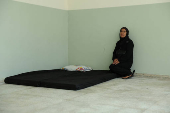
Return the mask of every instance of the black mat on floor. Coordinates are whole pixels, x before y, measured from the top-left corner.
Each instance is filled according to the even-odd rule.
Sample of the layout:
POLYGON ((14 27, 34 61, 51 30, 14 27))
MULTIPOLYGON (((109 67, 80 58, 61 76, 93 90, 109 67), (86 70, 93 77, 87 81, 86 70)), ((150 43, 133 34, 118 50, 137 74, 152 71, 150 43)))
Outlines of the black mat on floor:
POLYGON ((5 78, 4 82, 10 84, 24 85, 31 86, 42 87, 55 88, 62 89, 75 90, 79 90, 85 88, 101 83, 118 77, 119 76, 107 70, 94 70, 86 72, 72 71, 66 71, 58 69, 54 69, 56 70, 46 70, 36 71, 24 73, 18 75, 12 76, 5 78))

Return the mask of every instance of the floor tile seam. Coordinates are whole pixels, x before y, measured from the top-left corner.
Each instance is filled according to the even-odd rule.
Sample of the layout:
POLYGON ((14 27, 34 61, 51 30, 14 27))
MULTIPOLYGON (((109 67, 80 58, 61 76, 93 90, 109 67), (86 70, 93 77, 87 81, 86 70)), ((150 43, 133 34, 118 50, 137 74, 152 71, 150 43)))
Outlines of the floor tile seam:
POLYGON ((161 75, 147 74, 138 73, 134 74, 134 77, 142 77, 143 79, 143 77, 156 78, 169 79, 170 79, 170 75, 161 75))

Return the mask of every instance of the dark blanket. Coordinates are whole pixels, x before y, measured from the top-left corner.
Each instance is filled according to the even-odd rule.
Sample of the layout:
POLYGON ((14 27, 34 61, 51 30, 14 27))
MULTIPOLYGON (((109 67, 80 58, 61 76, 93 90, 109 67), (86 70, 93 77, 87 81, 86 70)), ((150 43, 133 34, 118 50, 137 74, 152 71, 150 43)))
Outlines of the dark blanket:
POLYGON ((66 71, 58 69, 54 69, 56 70, 45 70, 29 72, 16 75, 5 78, 5 83, 12 84, 23 85, 41 87, 55 88, 72 90, 77 90, 85 88, 101 83, 118 77, 119 76, 107 70, 94 70, 85 72, 73 71, 66 71))

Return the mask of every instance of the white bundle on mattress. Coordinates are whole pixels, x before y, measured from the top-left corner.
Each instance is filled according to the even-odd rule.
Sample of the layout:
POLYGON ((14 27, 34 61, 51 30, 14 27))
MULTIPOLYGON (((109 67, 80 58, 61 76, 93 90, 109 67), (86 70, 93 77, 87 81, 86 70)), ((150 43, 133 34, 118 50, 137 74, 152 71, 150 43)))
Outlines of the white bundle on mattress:
POLYGON ((93 68, 81 65, 68 65, 70 66, 66 66, 60 69, 63 69, 61 70, 74 71, 91 71, 92 69, 93 68))

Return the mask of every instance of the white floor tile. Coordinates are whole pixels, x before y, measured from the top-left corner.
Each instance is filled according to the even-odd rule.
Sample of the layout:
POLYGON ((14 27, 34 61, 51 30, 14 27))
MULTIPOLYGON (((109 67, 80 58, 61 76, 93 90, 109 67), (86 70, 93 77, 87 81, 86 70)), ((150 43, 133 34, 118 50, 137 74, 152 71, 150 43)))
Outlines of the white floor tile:
POLYGON ((155 105, 153 106, 142 113, 170 113, 170 109, 169 106, 163 106, 155 105))
POLYGON ((73 90, 56 89, 51 88, 35 87, 34 87, 32 88, 27 90, 23 90, 19 92, 17 92, 17 94, 24 95, 40 96, 54 98, 65 99, 69 99, 80 96, 84 95, 85 93, 73 91, 73 90))
POLYGON ((120 78, 114 79, 94 86, 80 90, 76 91, 60 89, 47 88, 27 86, 7 84, 0 84, 0 113, 59 113, 57 112, 64 113, 144 113, 170 113, 169 104, 170 106, 170 79, 149 78, 145 77, 134 77, 131 79, 125 80, 120 78))
POLYGON ((13 93, 17 91, 22 91, 23 90, 33 88, 30 86, 26 86, 18 85, 6 84, 2 84, 4 85, 0 85, 0 95, 5 94, 13 93))
POLYGON ((12 94, 8 94, 6 95, 1 95, 0 100, 1 100, 0 103, 0 110, 1 110, 13 113, 17 112, 24 113, 29 113, 35 111, 39 109, 43 109, 42 108, 50 106, 54 104, 57 104, 63 101, 62 99, 49 98, 45 97, 38 96, 24 95, 12 94))

